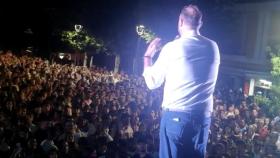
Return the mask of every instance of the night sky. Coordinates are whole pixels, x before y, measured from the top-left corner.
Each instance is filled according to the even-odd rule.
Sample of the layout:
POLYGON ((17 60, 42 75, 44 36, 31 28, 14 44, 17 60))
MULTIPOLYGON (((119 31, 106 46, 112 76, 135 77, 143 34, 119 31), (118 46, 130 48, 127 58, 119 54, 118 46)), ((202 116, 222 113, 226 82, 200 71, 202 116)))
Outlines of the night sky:
MULTIPOLYGON (((204 25, 201 31, 204 35, 218 41, 223 37, 219 35, 222 28, 227 28, 223 25, 230 23, 229 13, 225 8, 233 7, 236 1, 226 0, 88 0, 84 1, 65 1, 65 3, 60 2, 58 7, 39 8, 35 7, 23 8, 1 8, 0 15, 1 22, 0 29, 0 49, 11 49, 17 51, 28 46, 33 46, 40 55, 47 56, 50 52, 63 50, 63 45, 60 40, 60 31, 72 29, 75 24, 81 24, 92 35, 110 44, 111 49, 120 54, 134 54, 137 43, 137 35, 135 32, 135 26, 138 24, 143 24, 151 29, 159 36, 167 41, 173 39, 177 33, 177 21, 179 13, 183 5, 192 3, 197 4, 201 9, 204 14, 204 25), (34 34, 27 34, 26 30, 30 28, 34 34)), ((142 45, 146 44, 143 41, 142 45)))

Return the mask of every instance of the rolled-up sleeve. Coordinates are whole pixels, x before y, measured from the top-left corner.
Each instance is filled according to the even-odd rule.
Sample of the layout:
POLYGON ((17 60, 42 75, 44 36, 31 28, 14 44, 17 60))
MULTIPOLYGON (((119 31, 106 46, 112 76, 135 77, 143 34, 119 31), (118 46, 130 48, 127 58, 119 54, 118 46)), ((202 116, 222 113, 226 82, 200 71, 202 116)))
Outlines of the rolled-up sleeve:
POLYGON ((151 66, 144 68, 143 74, 142 74, 145 80, 146 84, 149 89, 155 89, 161 86, 163 83, 165 79, 165 73, 166 75, 168 60, 167 62, 168 55, 167 57, 168 53, 167 49, 168 47, 168 43, 161 51, 159 56, 155 63, 151 66))

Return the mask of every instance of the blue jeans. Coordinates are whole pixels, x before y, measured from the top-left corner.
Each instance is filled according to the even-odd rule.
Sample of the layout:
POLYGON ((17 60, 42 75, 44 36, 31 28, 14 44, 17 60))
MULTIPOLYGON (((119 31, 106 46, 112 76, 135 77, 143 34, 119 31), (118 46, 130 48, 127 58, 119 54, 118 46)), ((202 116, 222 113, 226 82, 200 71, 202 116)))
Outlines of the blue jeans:
POLYGON ((206 153, 206 149, 208 137, 209 133, 208 133, 210 126, 211 121, 211 117, 205 117, 189 113, 181 112, 167 111, 163 111, 160 127, 160 144, 159 157, 162 158, 204 158, 206 153))

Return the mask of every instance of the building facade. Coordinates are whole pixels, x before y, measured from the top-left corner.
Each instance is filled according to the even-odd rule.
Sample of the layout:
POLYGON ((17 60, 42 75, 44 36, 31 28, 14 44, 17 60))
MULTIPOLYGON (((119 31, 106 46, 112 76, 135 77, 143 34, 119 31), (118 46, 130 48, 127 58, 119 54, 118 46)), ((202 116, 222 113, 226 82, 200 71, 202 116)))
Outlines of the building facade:
POLYGON ((270 65, 269 54, 267 51, 268 46, 275 46, 280 43, 280 1, 272 1, 274 2, 251 3, 247 3, 237 4, 232 11, 233 16, 232 25, 234 32, 229 32, 230 37, 225 37, 226 39, 222 45, 228 48, 221 49, 221 57, 220 78, 228 79, 229 83, 228 84, 234 85, 234 88, 247 87, 251 87, 251 92, 253 87, 262 87, 263 84, 262 81, 269 80, 270 72, 270 65))

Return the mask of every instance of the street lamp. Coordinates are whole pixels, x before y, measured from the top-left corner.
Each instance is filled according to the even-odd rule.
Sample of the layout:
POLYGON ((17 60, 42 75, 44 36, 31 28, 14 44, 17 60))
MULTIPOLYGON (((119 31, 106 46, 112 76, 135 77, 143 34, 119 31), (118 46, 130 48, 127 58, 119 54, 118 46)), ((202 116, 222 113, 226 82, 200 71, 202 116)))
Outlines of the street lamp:
POLYGON ((74 27, 76 32, 80 32, 82 30, 83 26, 81 25, 77 25, 77 23, 74 27))

